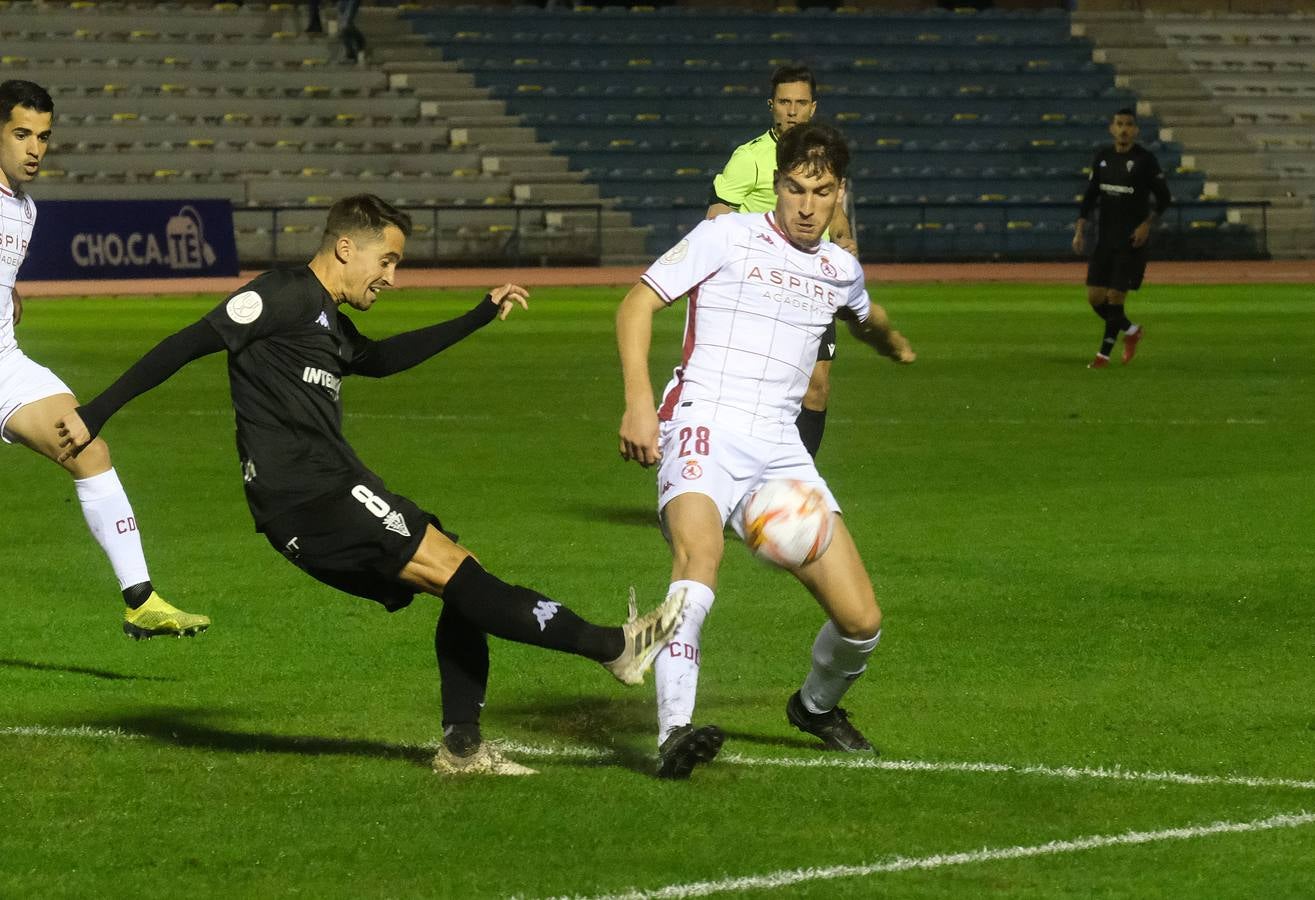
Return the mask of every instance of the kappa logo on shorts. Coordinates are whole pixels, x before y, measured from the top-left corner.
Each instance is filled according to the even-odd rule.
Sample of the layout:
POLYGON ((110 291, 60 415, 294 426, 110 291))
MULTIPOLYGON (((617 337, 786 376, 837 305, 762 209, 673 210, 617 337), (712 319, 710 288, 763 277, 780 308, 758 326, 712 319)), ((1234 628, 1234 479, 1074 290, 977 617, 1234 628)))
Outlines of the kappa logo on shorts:
POLYGON ((696 480, 702 477, 703 473, 703 469, 697 460, 690 459, 683 465, 681 476, 687 480, 696 480))
POLYGON ((327 316, 326 312, 322 310, 315 321, 315 323, 326 329, 330 329, 330 325, 327 316))
POLYGON ((406 537, 412 535, 403 516, 398 512, 392 511, 389 505, 380 497, 364 485, 357 485, 351 489, 351 495, 365 506, 370 513, 381 519, 385 528, 406 537))
POLYGON ((669 480, 663 481, 660 491, 660 496, 664 495, 670 490, 674 487, 674 483, 669 480))

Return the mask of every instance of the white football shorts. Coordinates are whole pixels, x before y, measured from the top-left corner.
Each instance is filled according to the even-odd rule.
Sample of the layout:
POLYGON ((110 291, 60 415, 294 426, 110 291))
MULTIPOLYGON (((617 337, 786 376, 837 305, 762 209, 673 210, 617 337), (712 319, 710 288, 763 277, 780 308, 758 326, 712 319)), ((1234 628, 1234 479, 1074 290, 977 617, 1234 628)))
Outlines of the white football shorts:
POLYGON ((720 513, 724 526, 728 520, 743 539, 742 505, 765 481, 776 479, 795 479, 815 487, 825 496, 829 509, 838 514, 841 510, 802 442, 780 443, 765 441, 721 424, 702 419, 684 418, 660 423, 659 437, 662 454, 657 476, 659 514, 672 499, 686 493, 700 493, 712 499, 720 513))
POLYGON ((0 357, 0 438, 6 443, 14 443, 7 430, 8 419, 20 408, 28 404, 56 395, 73 393, 51 370, 33 361, 18 350, 14 350, 0 357))

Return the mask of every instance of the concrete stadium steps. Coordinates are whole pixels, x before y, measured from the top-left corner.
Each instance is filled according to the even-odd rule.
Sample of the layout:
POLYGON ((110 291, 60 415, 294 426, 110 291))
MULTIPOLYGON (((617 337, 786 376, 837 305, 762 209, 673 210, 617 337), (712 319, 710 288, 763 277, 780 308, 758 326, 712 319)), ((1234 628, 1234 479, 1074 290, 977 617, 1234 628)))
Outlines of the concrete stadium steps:
POLYGON ((420 100, 407 97, 317 97, 295 98, 203 97, 133 96, 125 92, 109 97, 78 97, 62 99, 59 115, 78 116, 124 114, 158 118, 185 112, 188 116, 216 119, 256 120, 263 119, 287 120, 316 117, 323 119, 350 117, 420 120, 420 100))
POLYGON ((178 119, 114 121, 93 118, 93 122, 58 122, 52 141, 52 157, 65 150, 88 144, 109 149, 168 144, 186 144, 192 141, 242 145, 246 149, 285 147, 294 149, 328 145, 350 153, 374 149, 386 152, 405 149, 421 152, 449 152, 447 127, 432 125, 419 130, 413 125, 384 125, 354 120, 330 125, 297 124, 294 129, 282 124, 270 125, 256 123, 183 120, 178 119))
POLYGON ((117 149, 113 152, 66 150, 57 147, 47 155, 44 167, 70 173, 152 173, 159 170, 176 170, 229 177, 243 177, 253 172, 297 173, 304 170, 341 171, 353 174, 362 173, 445 176, 482 174, 482 161, 476 154, 414 153, 379 151, 353 152, 329 149, 315 150, 294 146, 281 150, 249 149, 239 143, 197 147, 161 147, 154 149, 129 150, 117 149))
MULTIPOLYGON (((320 227, 325 204, 343 193, 367 189, 404 204, 464 203, 462 210, 445 215, 471 223, 416 228, 445 251, 496 262, 499 248, 511 243, 521 258, 566 253, 571 260, 597 254, 597 213, 569 213, 576 201, 597 202, 597 190, 508 113, 506 105, 417 35, 396 8, 365 6, 357 20, 367 37, 370 66, 344 63, 331 4, 321 11, 327 34, 304 35, 305 6, 288 4, 201 7, 105 2, 54 7, 20 0, 0 4, 0 77, 25 77, 51 86, 58 108, 55 143, 41 180, 43 198, 227 198, 237 206, 241 246, 252 249, 262 238, 242 214, 250 204, 307 204, 306 216, 320 227), (543 210, 522 212, 517 225, 485 210, 511 204, 517 190, 533 204, 566 204, 565 218, 548 223, 543 210)), ((604 254, 631 258, 647 231, 633 228, 625 213, 607 212, 604 254)), ((292 222, 279 252, 308 253, 319 236, 303 236, 307 226, 292 222)))
POLYGON ((349 193, 373 193, 391 202, 409 204, 466 202, 481 203, 491 198, 510 199, 513 183, 510 178, 479 176, 466 178, 417 176, 411 177, 362 177, 344 174, 337 177, 316 173, 308 176, 293 177, 270 175, 249 176, 245 183, 247 192, 245 200, 250 203, 302 203, 313 197, 333 199, 349 193))
POLYGON ((39 82, 53 94, 58 107, 63 96, 103 94, 107 100, 125 90, 151 91, 157 93, 186 95, 190 92, 220 92, 231 95, 241 95, 248 91, 281 92, 329 92, 370 95, 391 90, 385 73, 316 65, 307 66, 297 63, 285 66, 253 65, 210 67, 143 62, 121 65, 109 65, 98 62, 86 63, 79 60, 61 60, 58 65, 37 65, 30 61, 25 64, 12 63, 0 67, 5 78, 24 78, 39 82))
POLYGON ((1139 112, 1150 113, 1160 120, 1160 138, 1183 145, 1183 166, 1207 173, 1204 195, 1241 201, 1268 201, 1273 205, 1263 217, 1261 211, 1237 209, 1231 223, 1254 228, 1267 221, 1271 254, 1282 256, 1315 256, 1315 173, 1306 164, 1315 141, 1315 19, 1244 16, 1192 17, 1131 13, 1075 14, 1074 31, 1090 37, 1099 45, 1092 58, 1115 65, 1119 83, 1140 93, 1139 112))

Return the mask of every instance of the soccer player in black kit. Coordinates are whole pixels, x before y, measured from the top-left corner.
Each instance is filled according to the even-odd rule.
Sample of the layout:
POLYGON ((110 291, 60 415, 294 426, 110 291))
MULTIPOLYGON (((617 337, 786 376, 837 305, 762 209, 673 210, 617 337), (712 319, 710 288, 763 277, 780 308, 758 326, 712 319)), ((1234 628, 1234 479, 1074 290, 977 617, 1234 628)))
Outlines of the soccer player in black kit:
POLYGON ((226 349, 244 491, 257 528, 275 549, 312 577, 344 592, 376 601, 392 612, 407 606, 418 591, 444 599, 435 634, 443 710, 444 739, 433 765, 441 773, 531 774, 480 738, 479 719, 490 667, 486 634, 582 656, 599 662, 625 684, 638 684, 679 623, 684 597, 670 599, 643 617, 617 628, 587 623, 562 604, 523 587, 509 585, 484 570, 431 513, 392 491, 358 459, 341 432, 340 386, 345 375, 386 376, 413 367, 526 302, 526 290, 510 284, 494 289, 461 317, 380 340, 365 338, 338 307, 368 310, 393 278, 411 228, 410 217, 370 194, 340 199, 329 211, 322 245, 306 267, 269 271, 245 285, 200 320, 160 342, 103 393, 66 416, 58 425, 66 457, 84 449, 118 409, 136 396, 156 386, 194 359, 226 349))
POLYGON ((1172 201, 1165 177, 1155 156, 1135 141, 1139 131, 1134 110, 1122 107, 1112 117, 1109 129, 1115 144, 1099 150, 1094 160, 1088 186, 1083 196, 1072 245, 1074 252, 1081 255, 1085 248, 1085 228, 1093 212, 1099 207, 1096 244, 1091 253, 1086 280, 1089 304, 1105 324, 1101 346, 1088 368, 1106 368, 1119 332, 1124 332, 1122 362, 1127 365, 1133 358, 1144 333, 1141 327, 1126 318, 1125 297, 1140 287, 1145 273, 1150 230, 1172 201))

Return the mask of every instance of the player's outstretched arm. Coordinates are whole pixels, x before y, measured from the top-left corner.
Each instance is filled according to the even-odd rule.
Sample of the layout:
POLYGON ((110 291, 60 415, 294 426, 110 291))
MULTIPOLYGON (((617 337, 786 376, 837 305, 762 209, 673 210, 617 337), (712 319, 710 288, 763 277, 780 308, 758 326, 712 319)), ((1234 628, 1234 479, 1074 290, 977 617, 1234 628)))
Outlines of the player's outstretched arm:
POLYGON ((508 283, 490 290, 470 311, 454 319, 376 341, 360 338, 360 345, 351 364, 351 372, 369 377, 385 377, 416 366, 472 334, 495 319, 504 320, 517 305, 528 310, 528 291, 521 286, 508 283))
POLYGON ((640 282, 631 289, 621 303, 617 315, 617 336, 625 395, 625 408, 619 432, 619 452, 624 461, 634 460, 647 467, 659 462, 658 423, 648 366, 652 332, 652 316, 666 306, 661 297, 647 284, 640 282))
POLYGON ((854 319, 848 319, 847 324, 851 333, 859 340, 875 349, 880 355, 885 356, 900 364, 912 364, 916 359, 916 355, 908 341, 900 332, 894 329, 884 308, 874 303, 866 321, 860 322, 854 319))
POLYGON ((133 398, 161 384, 190 361, 226 348, 222 338, 208 322, 201 320, 164 339, 132 366, 105 391, 56 423, 62 449, 60 463, 74 457, 94 439, 111 416, 133 398))

